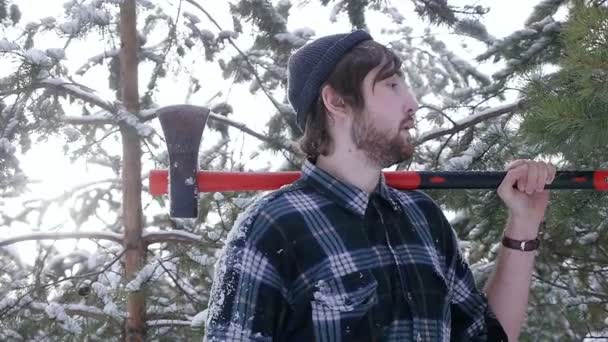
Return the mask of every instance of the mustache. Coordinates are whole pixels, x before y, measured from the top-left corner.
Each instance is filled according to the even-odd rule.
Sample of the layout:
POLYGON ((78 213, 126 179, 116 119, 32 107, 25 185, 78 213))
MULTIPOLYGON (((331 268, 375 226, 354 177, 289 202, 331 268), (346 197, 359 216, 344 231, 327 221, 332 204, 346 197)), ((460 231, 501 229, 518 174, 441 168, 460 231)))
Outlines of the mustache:
POLYGON ((399 127, 400 129, 407 128, 414 128, 415 124, 414 120, 410 119, 405 119, 401 121, 399 127))

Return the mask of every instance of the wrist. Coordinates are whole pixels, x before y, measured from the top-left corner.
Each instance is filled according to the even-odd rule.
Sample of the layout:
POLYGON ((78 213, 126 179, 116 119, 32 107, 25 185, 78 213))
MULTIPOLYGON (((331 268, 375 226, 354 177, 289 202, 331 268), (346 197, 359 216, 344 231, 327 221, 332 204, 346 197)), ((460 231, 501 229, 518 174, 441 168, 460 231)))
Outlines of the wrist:
POLYGON ((529 218, 510 214, 507 223, 504 233, 506 237, 517 240, 533 240, 538 237, 539 229, 540 222, 534 219, 529 218))
POLYGON ((503 246, 512 249, 524 252, 528 252, 537 250, 539 248, 540 242, 538 238, 533 239, 529 240, 520 240, 512 239, 504 235, 502 241, 501 241, 503 246))

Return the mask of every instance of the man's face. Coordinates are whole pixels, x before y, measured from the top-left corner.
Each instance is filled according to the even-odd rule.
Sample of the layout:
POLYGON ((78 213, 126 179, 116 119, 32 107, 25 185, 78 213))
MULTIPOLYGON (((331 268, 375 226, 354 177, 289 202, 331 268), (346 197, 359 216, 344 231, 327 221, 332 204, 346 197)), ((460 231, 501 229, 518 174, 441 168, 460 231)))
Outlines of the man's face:
POLYGON ((412 157, 415 149, 408 130, 415 126, 414 115, 418 107, 418 103, 407 86, 402 76, 395 74, 374 84, 374 79, 382 66, 378 66, 367 74, 362 85, 365 105, 361 113, 356 113, 351 132, 352 139, 357 147, 365 152, 370 162, 379 167, 385 168, 408 159, 412 157))

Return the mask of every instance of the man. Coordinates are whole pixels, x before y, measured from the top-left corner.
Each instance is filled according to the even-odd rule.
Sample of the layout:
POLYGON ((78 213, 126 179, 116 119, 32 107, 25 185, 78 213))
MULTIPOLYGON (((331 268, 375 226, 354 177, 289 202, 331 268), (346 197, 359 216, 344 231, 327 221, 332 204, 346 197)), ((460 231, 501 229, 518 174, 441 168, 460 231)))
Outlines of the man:
POLYGON ((300 146, 307 156, 300 180, 257 201, 236 222, 218 263, 210 300, 206 332, 208 341, 433 341, 516 341, 525 316, 539 226, 550 197, 543 187, 554 179, 555 168, 548 164, 520 160, 512 163, 498 193, 509 209, 509 218, 504 233, 504 240, 494 275, 489 280, 485 294, 476 289, 472 275, 458 248, 456 236, 440 209, 430 198, 418 191, 398 191, 387 186, 381 172, 385 168, 411 157, 414 151, 408 130, 414 127, 414 117, 418 104, 404 82, 399 58, 387 48, 375 42, 367 32, 359 30, 349 33, 322 37, 301 48, 288 61, 288 97, 297 114, 298 125, 305 131, 300 146))

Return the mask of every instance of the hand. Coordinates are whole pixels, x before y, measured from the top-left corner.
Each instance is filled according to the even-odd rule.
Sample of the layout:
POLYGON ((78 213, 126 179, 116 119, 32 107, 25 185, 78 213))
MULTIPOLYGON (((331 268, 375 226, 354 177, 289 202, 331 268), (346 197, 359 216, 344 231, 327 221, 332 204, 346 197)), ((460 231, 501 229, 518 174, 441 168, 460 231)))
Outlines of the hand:
POLYGON ((548 204, 549 196, 549 191, 544 189, 545 185, 551 183, 555 177, 556 169, 551 163, 538 162, 527 160, 515 160, 506 167, 507 174, 497 190, 499 196, 503 201, 509 210, 510 220, 515 221, 517 227, 525 226, 532 230, 536 229, 536 232, 528 232, 528 235, 533 235, 535 237, 538 231, 538 227, 542 221, 548 204))

